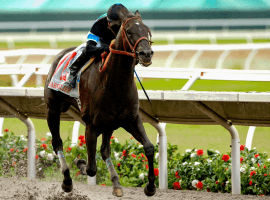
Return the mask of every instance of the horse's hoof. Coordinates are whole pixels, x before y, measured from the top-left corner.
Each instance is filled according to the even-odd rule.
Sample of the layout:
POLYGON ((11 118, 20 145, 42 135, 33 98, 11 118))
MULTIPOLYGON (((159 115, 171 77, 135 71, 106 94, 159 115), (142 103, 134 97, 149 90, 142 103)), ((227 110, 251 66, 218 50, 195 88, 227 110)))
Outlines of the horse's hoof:
POLYGON ((144 189, 144 191, 145 195, 149 196, 153 196, 156 192, 156 187, 154 183, 154 186, 153 191, 149 191, 148 187, 149 185, 149 184, 148 182, 144 189))
POLYGON ((80 170, 81 165, 86 165, 86 163, 87 165, 86 160, 82 159, 76 159, 75 158, 74 163, 80 170))
POLYGON ((63 191, 67 193, 71 192, 73 189, 72 179, 67 179, 63 181, 62 186, 63 191))
POLYGON ((123 195, 123 191, 121 187, 113 187, 113 191, 112 194, 118 197, 122 197, 123 195))

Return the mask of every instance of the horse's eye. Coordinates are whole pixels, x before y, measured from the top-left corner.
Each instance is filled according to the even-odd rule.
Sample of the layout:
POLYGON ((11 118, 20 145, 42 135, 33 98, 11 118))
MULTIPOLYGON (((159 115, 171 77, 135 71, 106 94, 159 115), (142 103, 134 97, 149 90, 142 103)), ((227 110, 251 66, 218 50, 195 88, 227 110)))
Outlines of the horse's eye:
POLYGON ((128 32, 126 33, 130 35, 131 33, 131 31, 130 30, 125 31, 128 32))

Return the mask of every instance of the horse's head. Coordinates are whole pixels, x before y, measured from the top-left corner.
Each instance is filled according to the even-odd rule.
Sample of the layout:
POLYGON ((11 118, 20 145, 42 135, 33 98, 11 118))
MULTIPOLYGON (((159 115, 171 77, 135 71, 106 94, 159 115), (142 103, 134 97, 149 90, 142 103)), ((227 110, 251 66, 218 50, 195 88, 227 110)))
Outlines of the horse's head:
POLYGON ((131 13, 119 13, 119 17, 122 23, 121 29, 121 33, 123 41, 123 44, 125 51, 131 51, 132 53, 131 57, 132 56, 138 59, 140 64, 147 67, 148 66, 152 64, 152 60, 153 52, 151 48, 151 42, 149 37, 151 37, 151 33, 149 28, 142 22, 140 13, 136 10, 135 15, 131 13))

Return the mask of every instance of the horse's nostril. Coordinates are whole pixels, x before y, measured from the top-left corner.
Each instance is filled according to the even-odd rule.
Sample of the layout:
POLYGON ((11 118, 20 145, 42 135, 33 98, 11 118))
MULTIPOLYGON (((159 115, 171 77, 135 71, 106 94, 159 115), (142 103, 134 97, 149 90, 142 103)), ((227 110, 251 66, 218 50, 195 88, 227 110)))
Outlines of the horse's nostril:
POLYGON ((140 51, 139 54, 139 55, 143 56, 146 55, 144 51, 140 51))
POLYGON ((153 55, 153 51, 146 50, 144 51, 140 51, 139 54, 140 56, 144 56, 149 57, 152 55, 153 55))

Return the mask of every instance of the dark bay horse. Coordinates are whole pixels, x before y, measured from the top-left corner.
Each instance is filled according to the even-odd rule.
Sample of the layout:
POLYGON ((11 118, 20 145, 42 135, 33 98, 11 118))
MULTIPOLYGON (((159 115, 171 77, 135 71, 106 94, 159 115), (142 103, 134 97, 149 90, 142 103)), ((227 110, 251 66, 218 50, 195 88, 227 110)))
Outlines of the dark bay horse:
POLYGON ((71 105, 80 110, 81 116, 86 125, 85 133, 88 157, 88 163, 84 160, 75 159, 75 163, 83 175, 95 176, 97 171, 96 162, 96 153, 97 137, 102 134, 102 139, 101 154, 109 170, 111 179, 113 183, 113 194, 117 196, 123 196, 122 188, 119 182, 119 178, 110 158, 110 139, 114 130, 122 127, 132 135, 136 140, 142 144, 149 163, 148 183, 143 191, 148 196, 154 195, 156 191, 153 161, 154 157, 154 147, 147 136, 140 117, 138 113, 139 103, 137 89, 134 80, 134 68, 137 61, 144 66, 150 66, 153 53, 149 36, 150 30, 142 21, 138 10, 134 14, 125 9, 119 12, 121 28, 116 37, 114 43, 111 43, 109 56, 106 67, 101 70, 101 59, 96 59, 92 65, 84 71, 80 79, 79 85, 79 89, 81 105, 81 111, 79 108, 76 100, 62 93, 48 88, 49 83, 58 63, 63 56, 75 48, 65 49, 56 56, 48 75, 45 87, 45 99, 47 106, 47 122, 52 135, 52 145, 55 152, 58 156, 60 160, 61 168, 64 178, 62 185, 62 189, 66 192, 71 192, 73 187, 69 169, 63 154, 63 146, 59 130, 61 112, 66 112, 71 105))

